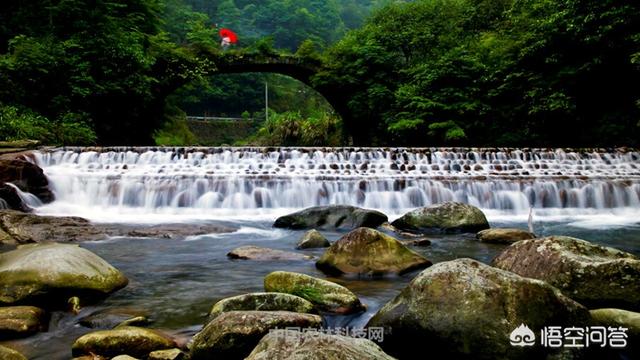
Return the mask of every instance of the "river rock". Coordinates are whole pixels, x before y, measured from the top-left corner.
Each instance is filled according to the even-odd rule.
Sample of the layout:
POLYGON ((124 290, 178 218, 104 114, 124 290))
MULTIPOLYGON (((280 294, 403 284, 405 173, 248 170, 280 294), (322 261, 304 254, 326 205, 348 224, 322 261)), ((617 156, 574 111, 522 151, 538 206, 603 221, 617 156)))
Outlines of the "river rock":
POLYGON ((312 360, 323 360, 327 359, 336 360, 393 360, 394 358, 384 353, 380 347, 373 342, 367 339, 319 333, 305 333, 289 332, 285 335, 284 330, 272 332, 263 337, 251 353, 245 360, 270 360, 274 359, 287 360, 299 359, 312 360))
POLYGON ((360 301, 356 295, 346 288, 333 282, 315 278, 305 274, 281 271, 276 271, 267 275, 264 280, 264 287, 267 292, 277 292, 286 293, 298 296, 311 302, 319 311, 343 314, 346 314, 364 311, 365 307, 360 301))
POLYGON ((159 350, 149 353, 148 360, 181 360, 185 358, 185 354, 178 348, 166 350, 159 350))
POLYGON ((105 329, 112 329, 120 325, 139 326, 148 324, 149 320, 146 312, 138 309, 130 308, 108 308, 96 311, 87 316, 82 317, 79 321, 80 325, 90 328, 105 329))
POLYGON ((400 358, 412 358, 416 344, 427 344, 438 351, 440 358, 501 359, 541 358, 551 349, 542 347, 539 342, 529 347, 519 347, 510 345, 510 334, 516 330, 535 336, 544 326, 585 326, 591 319, 586 308, 565 296, 557 289, 542 281, 522 277, 516 274, 489 266, 470 259, 459 259, 437 264, 423 271, 397 296, 385 305, 366 325, 370 328, 385 328, 384 341, 380 344, 386 352, 400 358), (521 325, 527 326, 530 330, 524 329, 521 325))
POLYGON ((76 245, 51 243, 53 244, 36 244, 24 245, 15 250, 0 254, 0 304, 10 305, 17 303, 40 303, 53 306, 63 304, 72 296, 78 296, 85 301, 103 297, 127 285, 128 281, 124 275, 101 258, 93 253, 76 245))
POLYGON ((490 243, 505 244, 510 244, 522 240, 534 239, 535 235, 525 230, 518 229, 504 228, 495 228, 493 229, 488 229, 480 231, 476 234, 476 238, 482 242, 490 243))
POLYGON ((303 314, 284 311, 230 311, 222 314, 206 325, 199 333, 194 336, 190 351, 190 359, 194 360, 219 358, 224 359, 244 359, 258 343, 262 337, 268 333, 270 329, 293 327, 306 328, 318 328, 323 324, 320 316, 308 314, 303 314))
POLYGON ((113 360, 139 360, 136 358, 132 357, 128 355, 119 355, 112 358, 110 359, 113 360))
POLYGON ((49 187, 48 181, 41 168, 31 162, 25 160, 17 159, 5 160, 0 158, 0 183, 4 183, 9 182, 15 185, 23 191, 31 193, 45 203, 48 203, 54 200, 54 196, 49 187))
POLYGON ((4 346, 0 345, 0 359, 3 360, 28 360, 25 356, 18 352, 14 350, 4 346))
POLYGON ((443 232, 447 233, 466 232, 476 232, 489 228, 488 222, 484 214, 481 210, 474 206, 457 202, 445 202, 436 205, 416 209, 407 213, 398 219, 392 222, 393 226, 399 229, 404 230, 420 232, 443 232))
POLYGON ((328 247, 332 244, 318 231, 313 229, 306 232, 297 244, 296 248, 298 249, 321 248, 328 247))
POLYGON ((146 358, 151 351, 170 349, 175 348, 176 344, 171 338, 164 334, 154 330, 136 327, 128 327, 126 326, 111 330, 102 330, 89 333, 77 339, 72 346, 72 352, 74 356, 94 354, 107 357, 113 357, 119 355, 127 355, 140 358, 146 358))
POLYGON ((362 227, 349 232, 333 244, 316 263, 317 268, 329 274, 353 273, 357 274, 378 275, 389 273, 401 274, 416 269, 429 267, 432 263, 421 255, 409 249, 396 239, 376 230, 362 227))
POLYGON ((208 317, 211 321, 224 312, 246 310, 269 311, 288 311, 302 313, 314 313, 314 305, 308 301, 300 297, 291 294, 272 292, 264 293, 252 293, 226 298, 219 301, 214 305, 208 317))
POLYGON ((275 221, 274 226, 279 228, 302 229, 344 229, 349 230, 361 227, 370 227, 375 228, 387 221, 387 216, 380 212, 373 210, 364 209, 352 206, 340 205, 331 205, 329 206, 322 206, 312 207, 287 215, 280 217, 275 221))
POLYGON ((0 209, 9 209, 18 211, 23 212, 28 212, 32 210, 22 199, 19 195, 15 187, 11 186, 8 184, 0 182, 0 209))
POLYGON ((186 224, 166 224, 150 226, 141 225, 95 224, 84 218, 76 217, 41 216, 30 213, 26 213, 10 210, 0 210, 0 243, 11 244, 16 244, 48 242, 68 242, 91 241, 106 239, 110 236, 120 236, 154 238, 183 238, 187 236, 201 235, 215 233, 227 233, 235 230, 231 227, 215 224, 204 224, 200 225, 186 224))
POLYGON ((590 308, 612 307, 636 311, 640 309, 640 260, 633 255, 613 248, 599 246, 583 240, 564 236, 553 236, 544 238, 520 241, 511 245, 493 260, 493 266, 516 273, 522 276, 543 280, 558 288, 567 296, 590 308))
POLYGON ((77 217, 64 217, 42 216, 10 210, 0 210, 0 242, 7 244, 21 244, 37 242, 63 242, 93 240, 99 240, 104 239, 108 236, 102 230, 92 225, 88 220, 77 217))
POLYGON ((47 329, 47 319, 46 312, 39 308, 31 306, 15 306, 13 307, 0 307, 0 340, 12 338, 25 337, 47 329))
POLYGON ((313 258, 312 256, 291 252, 255 246, 243 246, 232 250, 227 255, 230 259, 253 260, 266 261, 281 260, 290 261, 309 260, 313 258))

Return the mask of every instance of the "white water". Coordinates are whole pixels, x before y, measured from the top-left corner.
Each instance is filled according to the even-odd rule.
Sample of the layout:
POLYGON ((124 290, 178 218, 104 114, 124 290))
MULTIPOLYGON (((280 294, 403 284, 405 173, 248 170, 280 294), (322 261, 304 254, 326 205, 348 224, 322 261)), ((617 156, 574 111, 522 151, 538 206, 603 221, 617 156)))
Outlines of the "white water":
POLYGON ((315 205, 346 204, 382 210, 394 218, 409 209, 451 200, 469 203, 486 210, 490 218, 525 220, 531 206, 536 217, 571 218, 593 225, 598 218, 613 217, 615 223, 636 222, 640 213, 640 153, 636 151, 592 151, 495 149, 381 149, 369 148, 347 149, 318 148, 278 149, 254 148, 178 148, 174 149, 130 148, 86 149, 78 148, 36 154, 36 160, 48 176, 57 201, 38 210, 43 213, 85 216, 97 220, 127 219, 131 221, 156 222, 170 218, 188 220, 216 217, 243 219, 248 216, 272 219, 277 215, 315 205))

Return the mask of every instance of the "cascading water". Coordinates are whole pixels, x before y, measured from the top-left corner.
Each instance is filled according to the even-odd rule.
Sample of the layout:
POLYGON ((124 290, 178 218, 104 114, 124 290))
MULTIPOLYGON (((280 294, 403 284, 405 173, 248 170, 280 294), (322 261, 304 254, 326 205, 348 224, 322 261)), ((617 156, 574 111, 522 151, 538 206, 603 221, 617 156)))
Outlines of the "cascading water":
POLYGON ((347 204, 378 209, 397 215, 405 210, 449 200, 465 202, 489 210, 496 210, 510 214, 528 214, 530 207, 544 212, 566 209, 579 213, 610 209, 640 209, 640 153, 634 150, 574 150, 524 149, 349 148, 68 148, 35 154, 35 159, 48 175, 58 202, 75 206, 143 213, 193 211, 224 211, 236 213, 275 209, 287 209, 330 204, 347 204))

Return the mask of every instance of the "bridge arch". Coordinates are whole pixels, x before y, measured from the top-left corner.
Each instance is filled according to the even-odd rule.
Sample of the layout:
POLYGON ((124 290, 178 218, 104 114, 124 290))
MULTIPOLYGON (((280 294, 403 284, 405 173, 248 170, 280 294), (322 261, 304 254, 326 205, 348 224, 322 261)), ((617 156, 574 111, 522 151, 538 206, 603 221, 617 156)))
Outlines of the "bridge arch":
POLYGON ((208 70, 208 75, 223 74, 254 73, 275 73, 288 76, 302 82, 316 91, 323 96, 341 118, 345 121, 350 117, 349 110, 347 104, 348 99, 335 92, 330 89, 318 86, 313 81, 313 77, 324 67, 320 60, 305 58, 293 55, 275 55, 232 53, 226 53, 207 56, 206 58, 210 63, 208 70))

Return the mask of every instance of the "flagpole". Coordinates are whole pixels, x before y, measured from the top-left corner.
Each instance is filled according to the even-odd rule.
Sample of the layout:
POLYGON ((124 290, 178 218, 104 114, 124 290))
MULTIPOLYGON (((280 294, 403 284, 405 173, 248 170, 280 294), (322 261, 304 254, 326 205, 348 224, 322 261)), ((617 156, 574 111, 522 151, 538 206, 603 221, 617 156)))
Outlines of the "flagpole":
POLYGON ((268 122, 268 83, 269 82, 265 81, 265 122, 268 122))

